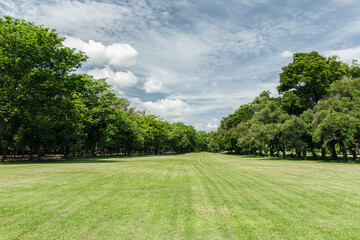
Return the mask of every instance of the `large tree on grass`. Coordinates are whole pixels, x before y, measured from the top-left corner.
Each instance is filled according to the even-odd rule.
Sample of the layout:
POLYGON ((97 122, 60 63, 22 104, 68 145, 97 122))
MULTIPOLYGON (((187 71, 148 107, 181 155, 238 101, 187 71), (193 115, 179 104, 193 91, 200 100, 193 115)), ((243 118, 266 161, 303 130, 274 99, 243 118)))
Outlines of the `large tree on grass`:
POLYGON ((68 100, 78 98, 76 95, 81 93, 87 83, 81 75, 72 73, 87 59, 84 54, 64 46, 63 43, 64 38, 58 36, 55 30, 36 25, 26 21, 6 16, 0 19, 0 137, 1 137, 15 117, 20 118, 24 116, 28 118, 37 113, 34 109, 41 109, 41 115, 49 116, 58 111, 65 109, 74 104, 68 104, 68 100))
POLYGON ((293 57, 293 62, 282 68, 283 72, 280 75, 280 84, 277 88, 280 94, 284 94, 282 101, 283 107, 291 114, 299 115, 305 110, 312 107, 321 99, 329 93, 327 91, 331 83, 342 78, 349 70, 349 66, 338 60, 336 56, 329 57, 325 57, 314 51, 309 53, 295 53, 293 57))

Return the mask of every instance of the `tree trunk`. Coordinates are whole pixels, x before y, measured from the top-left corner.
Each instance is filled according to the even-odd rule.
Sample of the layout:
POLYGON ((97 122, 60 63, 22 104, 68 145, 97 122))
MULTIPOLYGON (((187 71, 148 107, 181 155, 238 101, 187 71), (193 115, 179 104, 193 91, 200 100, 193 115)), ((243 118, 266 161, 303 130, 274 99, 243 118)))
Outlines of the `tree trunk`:
POLYGON ((349 148, 350 151, 353 156, 353 161, 356 161, 357 160, 357 156, 356 149, 349 148))
POLYGON ((33 148, 30 148, 29 155, 29 159, 30 161, 33 160, 33 148))
POLYGON ((97 142, 95 146, 93 149, 92 155, 95 156, 97 156, 98 144, 97 142))
POLYGON ((286 153, 285 148, 284 150, 282 150, 284 160, 286 157, 286 153))
POLYGON ((306 150, 307 149, 303 150, 303 154, 304 160, 307 160, 307 151, 306 150))
POLYGON ((1 118, 0 119, 0 136, 4 135, 3 134, 3 132, 6 126, 6 122, 7 123, 3 117, 1 118))
POLYGON ((7 141, 3 143, 3 153, 2 160, 0 161, 4 162, 7 158, 8 146, 9 145, 8 141, 7 141))
POLYGON ((332 155, 331 158, 332 160, 336 160, 338 159, 335 147, 336 142, 335 144, 335 142, 331 142, 330 145, 330 150, 332 155))
POLYGON ((40 147, 38 147, 37 154, 37 160, 41 160, 41 152, 40 147))
POLYGON ((321 159, 324 160, 326 159, 326 148, 324 147, 322 147, 322 155, 321 159))
POLYGON ((259 154, 262 158, 264 156, 262 152, 262 149, 259 150, 259 154))
POLYGON ((68 150, 66 146, 64 146, 63 155, 63 157, 61 158, 67 159, 68 155, 68 150))
POLYGON ((314 159, 317 160, 317 156, 314 150, 314 148, 311 148, 310 150, 312 154, 314 159))
POLYGON ((273 157, 274 157, 274 153, 273 148, 270 148, 270 156, 273 157))
POLYGON ((252 155, 256 155, 256 151, 255 148, 251 148, 251 153, 252 155))
POLYGON ((339 142, 340 148, 340 149, 343 154, 344 161, 348 161, 348 157, 347 154, 346 149, 342 141, 339 142))

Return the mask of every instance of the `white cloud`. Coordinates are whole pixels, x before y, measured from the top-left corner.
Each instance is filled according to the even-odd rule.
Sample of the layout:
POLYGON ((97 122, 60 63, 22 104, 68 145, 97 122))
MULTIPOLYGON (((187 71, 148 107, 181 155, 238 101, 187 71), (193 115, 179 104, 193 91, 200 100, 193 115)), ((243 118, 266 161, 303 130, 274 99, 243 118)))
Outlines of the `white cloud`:
POLYGON ((98 66, 101 65, 109 65, 117 67, 125 67, 133 65, 135 61, 137 55, 137 51, 128 44, 120 43, 114 43, 108 46, 106 46, 100 42, 96 42, 92 40, 85 42, 80 39, 72 37, 67 37, 65 41, 64 40, 64 45, 85 52, 88 57, 89 55, 89 61, 88 59, 89 64, 98 66))
POLYGON ((128 87, 131 87, 136 85, 138 81, 137 77, 131 72, 130 71, 124 72, 118 71, 120 72, 115 72, 108 66, 106 66, 106 67, 102 69, 96 68, 92 70, 89 71, 88 74, 93 75, 95 79, 106 78, 107 78, 107 82, 112 85, 116 89, 120 89, 128 87))
POLYGON ((216 129, 218 128, 220 124, 220 120, 215 118, 214 117, 211 121, 205 124, 203 123, 195 123, 195 125, 194 125, 196 130, 201 131, 206 131, 206 132, 218 130, 216 129))
POLYGON ((162 82, 157 79, 150 77, 149 77, 145 83, 144 82, 143 88, 147 94, 148 93, 162 92, 163 88, 163 86, 162 82))
POLYGON ((345 62, 350 63, 355 59, 360 60, 360 46, 357 47, 339 50, 332 50, 326 51, 325 50, 324 55, 328 56, 332 56, 335 55, 339 56, 341 60, 345 62))
POLYGON ((124 20, 125 16, 129 14, 129 9, 121 4, 100 2, 101 1, 63 0, 12 0, 16 2, 16 7, 14 11, 23 18, 33 21, 38 24, 43 24, 55 29, 63 34, 80 37, 82 39, 92 39, 95 37, 102 39, 106 37, 105 32, 106 28, 113 29, 116 25, 116 21, 120 21, 124 20))
POLYGON ((159 116, 171 121, 184 121, 187 117, 195 112, 195 109, 191 106, 179 99, 171 100, 173 99, 161 99, 156 102, 150 102, 150 101, 143 103, 143 106, 152 114, 159 115, 159 116))
POLYGON ((286 50, 287 51, 283 51, 281 54, 282 57, 285 58, 289 58, 293 57, 293 55, 294 53, 290 51, 286 50))
POLYGON ((332 1, 336 4, 344 5, 348 5, 353 4, 358 2, 358 0, 334 0, 332 1))
POLYGON ((14 15, 14 10, 16 9, 16 5, 15 3, 3 0, 0 0, 0 12, 4 13, 4 15, 14 15))
POLYGON ((137 51, 128 44, 116 43, 106 47, 105 51, 107 56, 108 56, 110 61, 109 60, 110 65, 119 66, 128 66, 133 65, 135 61, 135 57, 138 55, 137 51))
POLYGON ((331 0, 328 4, 312 3, 311 8, 302 3, 276 1, 271 3, 265 0, 208 1, 164 0, 95 1, 91 0, 0 0, 0 12, 57 29, 58 34, 70 36, 65 42, 89 54, 89 63, 83 67, 98 77, 106 77, 117 89, 136 85, 147 92, 156 94, 135 95, 141 92, 130 88, 127 97, 141 110, 147 109, 164 117, 168 115, 163 110, 166 106, 176 106, 167 111, 175 111, 168 116, 186 120, 188 124, 200 123, 202 130, 216 127, 208 120, 214 118, 218 119, 231 113, 241 104, 251 102, 262 90, 270 90, 275 94, 281 67, 287 64, 292 56, 291 50, 300 52, 313 50, 322 51, 326 49, 344 49, 330 54, 336 54, 351 61, 357 53, 356 41, 360 32, 359 0, 331 0), (196 107, 196 112, 182 116, 182 107, 190 111, 196 107), (248 7, 261 6, 257 10, 248 7), (159 96, 167 99, 158 101, 159 96), (278 14, 280 5, 282 14, 278 14), (225 15, 213 15, 220 12, 225 15), (219 9, 212 8, 219 4, 219 9), (264 8, 268 14, 264 15, 264 8), (203 14, 198 14, 200 9, 203 14))

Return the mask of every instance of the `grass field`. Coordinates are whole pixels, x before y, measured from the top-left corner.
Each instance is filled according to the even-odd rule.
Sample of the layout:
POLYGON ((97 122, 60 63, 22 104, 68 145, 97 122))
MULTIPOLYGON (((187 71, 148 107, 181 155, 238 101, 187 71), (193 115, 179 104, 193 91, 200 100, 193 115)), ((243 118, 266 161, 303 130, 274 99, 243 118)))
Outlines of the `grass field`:
POLYGON ((0 164, 0 239, 360 239, 360 165, 353 164, 276 160, 206 153, 194 153, 183 155, 110 158, 86 159, 45 163, 19 164, 0 164))

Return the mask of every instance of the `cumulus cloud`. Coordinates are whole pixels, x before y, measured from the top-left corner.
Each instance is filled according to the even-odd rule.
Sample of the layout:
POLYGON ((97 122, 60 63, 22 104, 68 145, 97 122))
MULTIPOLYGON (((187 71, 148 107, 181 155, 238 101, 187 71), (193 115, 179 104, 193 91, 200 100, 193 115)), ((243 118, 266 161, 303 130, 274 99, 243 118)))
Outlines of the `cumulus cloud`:
POLYGON ((150 101, 143 103, 143 106, 152 114, 158 115, 165 118, 166 120, 175 121, 173 122, 179 121, 183 121, 190 115, 195 112, 194 108, 183 101, 179 99, 171 100, 173 99, 160 99, 159 101, 153 102, 150 101))
POLYGON ((144 89, 146 93, 150 93, 161 92, 163 90, 163 86, 162 82, 157 79, 150 77, 149 77, 145 83, 144 82, 143 89, 144 89))
POLYGON ((214 118, 220 119, 231 113, 241 104, 249 102, 263 90, 270 90, 275 93, 281 67, 288 63, 292 56, 291 50, 302 52, 313 50, 340 49, 344 52, 332 52, 328 55, 338 54, 343 60, 357 58, 357 42, 360 31, 359 2, 355 0, 332 0, 326 5, 320 2, 311 2, 311 6, 303 3, 275 1, 270 4, 265 0, 209 1, 163 0, 146 1, 142 0, 115 1, 65 0, 0 0, 0 13, 24 19, 56 29, 60 35, 70 36, 66 41, 69 45, 85 52, 90 56, 89 63, 85 67, 98 77, 107 77, 109 82, 118 88, 136 85, 152 95, 136 95, 143 92, 130 88, 127 96, 140 109, 149 109, 166 118, 165 105, 175 106, 171 110, 182 112, 181 101, 185 109, 192 109, 196 105, 196 112, 183 116, 170 112, 170 116, 186 119, 187 123, 201 123, 201 129, 208 129, 216 127, 208 120, 214 118), (158 101, 160 96, 168 100, 158 101), (129 66, 130 73, 123 70, 129 66), (180 103, 173 99, 180 99, 180 103), (252 9, 248 7, 261 7, 252 9))
POLYGON ((330 56, 336 55, 340 57, 342 61, 344 61, 348 63, 351 63, 353 59, 360 60, 360 46, 357 47, 339 50, 333 50, 325 51, 323 55, 330 56))
POLYGON ((281 54, 282 57, 285 58, 289 58, 293 57, 293 55, 294 53, 290 51, 286 50, 287 51, 283 51, 281 54))
POLYGON ((120 89, 128 87, 131 87, 136 85, 138 81, 138 79, 133 73, 129 71, 125 72, 120 72, 122 71, 114 72, 109 66, 105 66, 107 67, 101 69, 97 68, 94 69, 89 71, 88 74, 93 75, 95 79, 106 78, 107 78, 107 82, 113 86, 114 86, 114 88, 119 90, 120 89))
POLYGON ((104 1, 62 0, 2 0, 8 2, 14 2, 15 7, 8 9, 16 15, 22 18, 33 21, 38 24, 42 24, 56 29, 57 31, 70 36, 76 36, 82 39, 89 39, 98 38, 97 40, 106 38, 107 28, 114 29, 116 26, 116 22, 123 22, 124 18, 129 14, 129 9, 122 4, 110 3, 104 1))
POLYGON ((208 132, 217 130, 217 128, 218 128, 220 124, 220 120, 215 118, 213 118, 210 122, 206 123, 195 123, 195 129, 199 131, 204 131, 208 132))
POLYGON ((65 41, 64 40, 64 45, 85 52, 89 57, 88 62, 93 65, 99 66, 100 65, 109 65, 117 67, 125 67, 133 65, 135 61, 136 56, 138 55, 137 51, 128 44, 120 43, 114 43, 110 45, 106 46, 100 42, 95 42, 97 41, 90 40, 86 42, 80 39, 72 37, 67 37, 65 41))

